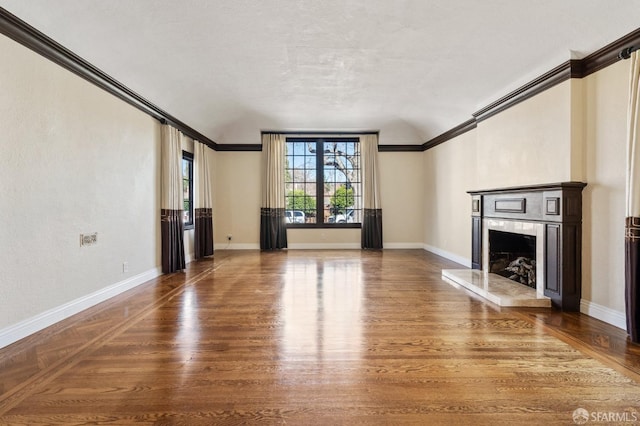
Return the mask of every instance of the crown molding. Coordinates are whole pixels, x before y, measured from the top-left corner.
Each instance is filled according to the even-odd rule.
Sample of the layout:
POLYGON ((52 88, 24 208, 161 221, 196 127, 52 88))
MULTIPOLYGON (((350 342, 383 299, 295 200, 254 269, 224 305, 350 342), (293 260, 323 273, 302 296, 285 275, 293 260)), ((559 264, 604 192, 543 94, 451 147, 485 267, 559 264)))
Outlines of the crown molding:
POLYGON ((378 151, 381 152, 420 152, 424 151, 422 145, 378 145, 378 151))
POLYGON ((618 56, 621 50, 632 45, 639 46, 640 44, 640 28, 615 41, 582 59, 583 68, 582 77, 585 77, 613 64, 621 60, 618 56))
POLYGON ((422 146, 422 151, 425 151, 445 142, 476 128, 477 126, 477 122, 475 118, 472 118, 457 126, 426 142, 422 146))
POLYGON ((573 78, 583 78, 619 61, 619 52, 630 45, 640 45, 640 28, 639 28, 582 59, 567 61, 528 83, 522 86, 472 114, 473 118, 426 142, 421 146, 426 150, 456 137, 465 132, 473 129, 480 122, 536 95, 560 83, 573 78), (471 125, 473 120, 475 124, 471 125))
POLYGON ((333 136, 338 137, 349 136, 372 135, 379 135, 379 130, 364 130, 360 131, 356 130, 349 130, 345 131, 337 130, 333 131, 321 130, 302 130, 298 131, 294 130, 285 131, 271 130, 263 130, 260 135, 274 135, 297 136, 309 136, 313 137, 318 136, 333 136))
POLYGON ((179 129, 184 134, 207 145, 213 149, 217 148, 218 144, 166 112, 85 60, 4 9, 0 7, 0 32, 10 38, 46 58, 115 96, 163 123, 168 123, 179 129))
POLYGON ((216 151, 231 152, 245 152, 258 151, 262 151, 262 144, 217 144, 216 151))
POLYGON ((479 110, 472 114, 476 121, 480 122, 507 109, 532 97, 560 83, 573 78, 582 78, 582 62, 579 60, 569 60, 526 84, 513 91, 494 102, 479 110))
MULTIPOLYGON (((219 144, 200 133, 125 86, 102 71, 1 7, 0 8, 0 32, 10 38, 126 102, 163 123, 169 123, 186 135, 205 144, 216 151, 261 151, 261 144, 219 144)), ((569 60, 472 114, 473 118, 430 140, 421 145, 379 145, 379 152, 413 152, 424 151, 452 139, 477 127, 477 123, 489 118, 558 84, 572 78, 583 78, 619 61, 618 53, 624 48, 630 45, 640 45, 640 28, 579 60, 569 60)), ((379 132, 356 132, 360 134, 379 132)), ((273 133, 268 130, 261 133, 273 133)))

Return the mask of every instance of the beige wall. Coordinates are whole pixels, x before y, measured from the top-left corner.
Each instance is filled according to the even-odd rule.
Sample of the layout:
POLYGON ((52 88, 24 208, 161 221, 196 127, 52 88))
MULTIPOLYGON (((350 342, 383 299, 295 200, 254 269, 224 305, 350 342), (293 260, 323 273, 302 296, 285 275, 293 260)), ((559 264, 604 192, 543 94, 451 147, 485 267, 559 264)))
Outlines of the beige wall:
POLYGON ((295 249, 316 248, 320 249, 325 248, 359 249, 361 246, 361 234, 360 229, 287 229, 288 245, 289 249, 295 249))
POLYGON ((424 241, 427 249, 456 261, 468 267, 471 263, 471 201, 467 191, 479 189, 478 177, 476 163, 477 151, 477 130, 472 130, 452 140, 426 151, 423 156, 425 177, 424 216, 424 241))
POLYGON ((478 124, 477 132, 478 136, 477 164, 479 189, 485 189, 542 183, 562 182, 571 180, 572 129, 571 118, 571 84, 569 80, 557 85, 478 124))
POLYGON ((0 124, 3 134, 0 140, 0 224, 0 344, 3 329, 111 286, 132 279, 139 274, 154 273, 160 264, 159 203, 160 126, 157 121, 7 38, 0 35, 2 95, 0 99, 0 124), (98 244, 80 248, 79 234, 98 232, 98 244), (128 262, 128 271, 123 273, 123 262, 128 262))
POLYGON ((567 81, 480 123, 477 129, 425 152, 425 243, 428 249, 456 260, 470 258, 470 214, 468 190, 580 180, 588 183, 583 193, 583 258, 582 311, 620 327, 624 325, 624 248, 625 146, 628 62, 622 61, 581 80, 567 81))
POLYGON ((586 166, 585 121, 586 98, 585 95, 585 79, 570 79, 571 89, 571 143, 571 162, 570 166, 571 172, 571 181, 575 181, 586 182, 586 166))
POLYGON ((600 306, 624 313, 624 245, 626 133, 629 61, 621 61, 585 78, 584 82, 585 110, 584 118, 586 173, 586 181, 588 185, 583 192, 584 197, 583 216, 583 300, 595 304, 596 309, 600 306))
POLYGON ((425 181, 425 213, 424 220, 426 248, 465 265, 470 265, 471 247, 470 198, 466 191, 504 187, 567 181, 582 173, 583 155, 581 138, 582 126, 573 124, 572 116, 577 108, 581 108, 582 86, 580 82, 566 81, 479 123, 477 128, 443 144, 426 151, 424 155, 425 181))
MULTIPOLYGON (((259 248, 259 221, 261 181, 260 152, 216 152, 214 172, 214 236, 217 249, 227 248, 238 249, 259 248), (226 239, 228 234, 232 234, 231 244, 226 239)), ((380 185, 383 210, 383 222, 384 244, 389 247, 422 247, 424 228, 423 216, 424 206, 423 199, 424 189, 422 161, 422 155, 418 153, 379 153, 380 185)), ((289 229, 288 234, 289 248, 360 248, 360 229, 289 229)))
POLYGON ((404 153, 384 152, 378 155, 379 167, 379 179, 380 191, 383 213, 383 242, 385 248, 409 248, 422 247, 423 242, 422 237, 424 233, 424 206, 423 197, 425 185, 424 171, 421 154, 413 152, 404 153))
POLYGON ((261 152, 224 152, 216 152, 213 191, 214 217, 214 237, 216 248, 238 248, 242 249, 253 248, 259 248, 260 202, 261 198, 260 175, 261 168, 260 164, 261 152), (233 235, 230 245, 227 240, 227 234, 233 235))

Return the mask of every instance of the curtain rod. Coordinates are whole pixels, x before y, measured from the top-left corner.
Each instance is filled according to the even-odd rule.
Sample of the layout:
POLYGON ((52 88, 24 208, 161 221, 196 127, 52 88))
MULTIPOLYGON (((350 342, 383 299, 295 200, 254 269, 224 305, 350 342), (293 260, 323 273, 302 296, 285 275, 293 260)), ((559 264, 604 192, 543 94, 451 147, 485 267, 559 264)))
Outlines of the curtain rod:
POLYGON ((619 53, 618 57, 621 59, 629 59, 631 55, 634 51, 640 50, 640 46, 631 46, 624 49, 619 53))

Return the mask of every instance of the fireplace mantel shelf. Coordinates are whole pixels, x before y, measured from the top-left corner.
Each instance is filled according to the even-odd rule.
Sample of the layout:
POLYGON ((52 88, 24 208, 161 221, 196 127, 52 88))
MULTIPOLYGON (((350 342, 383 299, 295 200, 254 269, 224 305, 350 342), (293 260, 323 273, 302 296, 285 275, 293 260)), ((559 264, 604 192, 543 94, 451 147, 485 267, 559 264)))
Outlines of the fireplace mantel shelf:
POLYGON ((580 189, 584 188, 587 184, 583 182, 572 181, 570 182, 550 183, 525 186, 520 186, 500 188, 480 190, 475 190, 467 191, 468 194, 475 195, 483 195, 499 193, 513 193, 533 191, 555 190, 561 188, 576 188, 580 189))

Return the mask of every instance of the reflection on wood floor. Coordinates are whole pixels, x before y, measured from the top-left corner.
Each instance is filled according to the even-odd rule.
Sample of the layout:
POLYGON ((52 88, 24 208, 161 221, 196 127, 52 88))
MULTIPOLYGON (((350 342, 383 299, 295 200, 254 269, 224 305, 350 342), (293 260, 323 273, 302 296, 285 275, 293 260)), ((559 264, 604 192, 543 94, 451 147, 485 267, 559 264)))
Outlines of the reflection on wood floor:
POLYGON ((600 413, 615 413, 619 420, 640 420, 640 348, 627 344, 625 332, 580 314, 567 314, 539 308, 501 309, 441 281, 441 269, 460 266, 421 250, 353 251, 216 252, 215 258, 190 264, 186 272, 163 276, 6 348, 0 350, 0 424, 148 423, 169 424, 238 424, 258 422, 270 424, 573 424, 573 413, 581 407, 594 416, 600 413))

